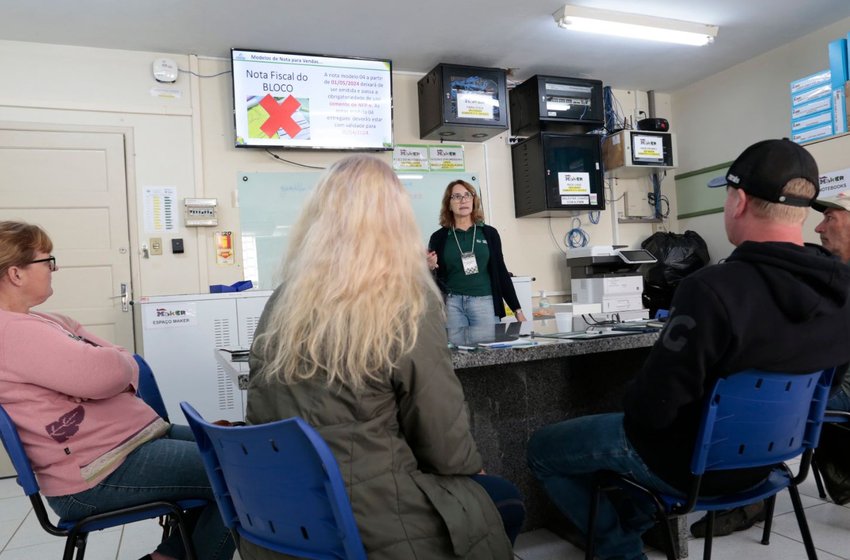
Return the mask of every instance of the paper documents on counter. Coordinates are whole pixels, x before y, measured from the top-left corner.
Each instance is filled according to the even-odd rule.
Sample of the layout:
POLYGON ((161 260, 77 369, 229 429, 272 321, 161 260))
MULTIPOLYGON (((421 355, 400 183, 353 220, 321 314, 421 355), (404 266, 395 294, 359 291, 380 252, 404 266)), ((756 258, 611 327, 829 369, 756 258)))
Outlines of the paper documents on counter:
POLYGON ((518 340, 493 342, 485 343, 478 343, 478 347, 495 349, 500 348, 514 348, 535 346, 540 343, 526 339, 516 339, 518 340))
POLYGON ((240 347, 222 347, 217 350, 229 353, 231 356, 231 361, 236 362, 247 362, 249 358, 250 348, 240 347))

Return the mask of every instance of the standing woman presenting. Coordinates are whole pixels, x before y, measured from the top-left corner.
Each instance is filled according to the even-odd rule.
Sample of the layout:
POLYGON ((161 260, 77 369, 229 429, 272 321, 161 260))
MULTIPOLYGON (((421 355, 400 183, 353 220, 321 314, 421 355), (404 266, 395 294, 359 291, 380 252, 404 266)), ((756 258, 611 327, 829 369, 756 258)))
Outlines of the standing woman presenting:
POLYGON ((427 259, 430 270, 435 273, 438 285, 446 298, 447 328, 454 328, 496 323, 506 315, 502 299, 514 312, 518 321, 526 321, 503 257, 500 237, 496 229, 485 224, 480 201, 473 186, 464 180, 455 180, 448 184, 443 196, 440 217, 441 228, 431 235, 427 259))

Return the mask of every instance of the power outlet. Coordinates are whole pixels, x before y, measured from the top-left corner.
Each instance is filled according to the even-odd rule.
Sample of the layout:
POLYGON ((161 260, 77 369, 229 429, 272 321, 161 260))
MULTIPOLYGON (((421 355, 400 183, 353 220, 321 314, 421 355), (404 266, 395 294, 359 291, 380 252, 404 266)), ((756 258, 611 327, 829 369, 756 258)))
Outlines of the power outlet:
POLYGON ((163 253, 162 238, 150 238, 150 255, 154 256, 159 255, 160 257, 163 253))

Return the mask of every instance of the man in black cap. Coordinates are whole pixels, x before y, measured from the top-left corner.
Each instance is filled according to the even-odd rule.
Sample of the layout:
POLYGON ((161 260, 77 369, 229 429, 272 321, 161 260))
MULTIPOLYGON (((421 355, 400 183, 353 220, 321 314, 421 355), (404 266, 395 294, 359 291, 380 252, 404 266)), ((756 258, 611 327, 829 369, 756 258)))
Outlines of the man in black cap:
MULTIPOLYGON (((823 214, 823 218, 814 231, 819 234, 821 243, 824 247, 843 262, 850 264, 850 191, 843 191, 834 197, 814 200, 812 207, 823 214)), ((838 410, 850 412, 850 375, 846 375, 841 390, 831 396, 827 409, 838 410)))
MULTIPOLYGON (((703 408, 703 399, 718 378, 749 368, 796 373, 806 373, 850 362, 850 345, 845 344, 850 322, 850 269, 819 246, 803 244, 802 228, 809 206, 818 194, 819 175, 815 161, 805 149, 787 139, 762 141, 749 147, 736 159, 725 176, 710 182, 711 187, 728 187, 723 212, 727 237, 736 248, 722 264, 706 267, 684 278, 677 289, 665 327, 637 378, 625 391, 624 412, 577 418, 542 428, 532 437, 528 447, 529 465, 557 506, 584 533, 594 472, 605 470, 628 473, 640 483, 666 492, 684 492, 688 484, 693 443, 703 408)), ((606 496, 599 498, 597 552, 600 558, 644 559, 640 534, 652 525, 653 506, 646 500, 631 499, 616 505, 606 496)), ((748 469, 703 477, 704 494, 720 494, 752 487, 765 477, 765 469, 748 469)))
MULTIPOLYGON (((822 246, 844 263, 850 263, 850 193, 842 192, 833 198, 818 199, 812 202, 812 207, 823 214, 823 218, 814 231, 819 234, 822 246)), ((829 457, 837 454, 830 448, 837 437, 825 429, 818 452, 818 464, 829 492, 836 503, 845 503, 850 500, 850 481, 847 473, 842 470, 835 461, 830 461, 829 457)), ((765 511, 763 502, 716 513, 714 529, 714 536, 724 536, 736 531, 746 530, 756 523, 765 520, 765 511)), ((845 375, 842 387, 831 396, 827 408, 833 410, 850 411, 850 375, 845 375)), ((695 537, 702 538, 706 535, 706 521, 704 517, 691 526, 691 532, 695 537)), ((843 447, 839 452, 844 455, 843 447)))

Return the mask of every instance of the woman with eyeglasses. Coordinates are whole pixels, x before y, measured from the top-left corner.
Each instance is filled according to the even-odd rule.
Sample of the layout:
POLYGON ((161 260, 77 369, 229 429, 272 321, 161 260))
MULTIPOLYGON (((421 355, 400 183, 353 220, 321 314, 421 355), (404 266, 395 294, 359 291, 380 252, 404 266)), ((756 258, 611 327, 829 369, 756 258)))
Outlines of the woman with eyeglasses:
POLYGON ((449 183, 443 196, 439 221, 442 227, 431 235, 427 263, 445 297, 447 320, 449 329, 498 323, 506 314, 503 300, 510 307, 518 321, 526 321, 504 261, 500 237, 496 229, 484 223, 484 217, 479 198, 473 185, 463 180, 456 180, 449 183))
MULTIPOLYGON (((112 510, 160 500, 207 499, 210 505, 186 514, 193 528, 193 542, 198 558, 218 560, 231 559, 234 549, 232 538, 221 519, 196 445, 187 426, 171 426, 135 394, 138 386, 138 365, 130 352, 91 333, 73 319, 59 314, 33 310, 52 296, 52 274, 58 270, 50 237, 39 226, 13 221, 0 221, 0 404, 14 422, 47 504, 64 520, 72 520, 112 510)), ((161 560, 184 558, 184 546, 177 531, 144 559, 161 560)))

